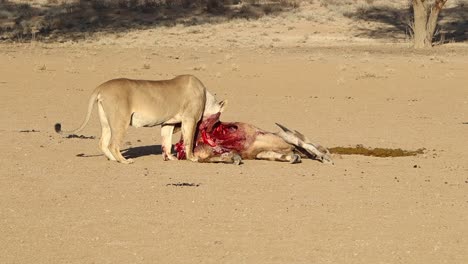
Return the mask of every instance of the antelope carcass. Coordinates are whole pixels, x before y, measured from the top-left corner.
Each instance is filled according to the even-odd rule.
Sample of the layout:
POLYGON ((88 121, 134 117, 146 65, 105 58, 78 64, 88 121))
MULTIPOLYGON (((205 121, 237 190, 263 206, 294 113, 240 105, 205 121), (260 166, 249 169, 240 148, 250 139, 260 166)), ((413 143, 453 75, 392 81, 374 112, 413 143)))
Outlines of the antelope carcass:
MULTIPOLYGON (((277 133, 268 132, 250 124, 239 122, 221 122, 219 119, 221 113, 218 113, 203 119, 199 124, 194 151, 195 156, 199 162, 215 162, 240 164, 243 159, 258 159, 276 161, 286 161, 292 163, 297 163, 301 162, 301 158, 310 158, 326 163, 333 164, 329 151, 325 148, 317 144, 312 143, 302 134, 297 131, 290 130, 279 124, 281 131, 277 133)), ((182 139, 175 146, 178 159, 185 159, 185 151, 182 139)))

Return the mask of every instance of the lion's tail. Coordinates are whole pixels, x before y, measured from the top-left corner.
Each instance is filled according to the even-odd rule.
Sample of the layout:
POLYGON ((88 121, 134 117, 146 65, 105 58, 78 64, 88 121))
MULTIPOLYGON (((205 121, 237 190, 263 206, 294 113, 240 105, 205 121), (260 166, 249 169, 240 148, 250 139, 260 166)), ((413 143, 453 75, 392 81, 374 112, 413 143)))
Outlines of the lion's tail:
POLYGON ((56 132, 60 134, 64 134, 68 135, 77 133, 81 131, 81 130, 85 128, 90 118, 94 105, 97 101, 98 96, 99 92, 99 89, 96 89, 91 96, 89 100, 88 105, 87 113, 85 119, 79 128, 69 131, 62 131, 61 124, 62 123, 56 123, 54 127, 56 132))

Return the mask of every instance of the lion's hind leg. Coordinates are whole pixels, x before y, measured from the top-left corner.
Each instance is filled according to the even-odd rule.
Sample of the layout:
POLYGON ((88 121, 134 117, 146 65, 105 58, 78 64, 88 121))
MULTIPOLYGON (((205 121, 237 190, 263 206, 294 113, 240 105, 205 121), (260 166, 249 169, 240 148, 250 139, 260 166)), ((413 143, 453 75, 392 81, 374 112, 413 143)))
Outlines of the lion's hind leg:
POLYGON ((99 144, 100 148, 106 157, 110 160, 111 160, 115 161, 116 159, 112 154, 109 149, 109 145, 111 137, 111 129, 105 113, 101 103, 98 103, 98 113, 100 120, 102 132, 100 142, 99 144))
POLYGON ((120 145, 123 140, 124 137, 127 129, 128 128, 128 124, 124 122, 119 122, 116 124, 111 124, 111 137, 109 147, 111 154, 115 157, 118 162, 125 164, 129 164, 135 162, 131 159, 125 159, 122 155, 120 151, 120 145))
POLYGON ((132 112, 127 111, 128 107, 125 107, 124 103, 119 104, 114 101, 112 105, 106 104, 105 105, 106 101, 102 101, 101 104, 109 125, 110 129, 110 139, 108 147, 109 151, 116 161, 121 163, 128 164, 133 163, 133 159, 125 159, 122 155, 120 151, 120 145, 123 139, 130 124, 131 116, 132 112))

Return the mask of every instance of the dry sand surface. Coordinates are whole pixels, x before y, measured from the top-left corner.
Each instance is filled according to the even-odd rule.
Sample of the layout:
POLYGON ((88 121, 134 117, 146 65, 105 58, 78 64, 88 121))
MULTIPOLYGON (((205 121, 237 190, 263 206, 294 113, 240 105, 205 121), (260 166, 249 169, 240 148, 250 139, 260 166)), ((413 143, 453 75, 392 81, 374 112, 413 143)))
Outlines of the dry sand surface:
POLYGON ((468 129, 468 65, 468 49, 466 45, 446 45, 429 51, 415 52, 405 44, 377 44, 373 41, 355 40, 354 44, 324 46, 327 40, 298 42, 307 28, 299 25, 288 31, 287 26, 270 22, 272 32, 280 38, 263 44, 261 32, 252 33, 249 40, 235 26, 223 25, 206 26, 187 35, 182 27, 151 30, 84 42, 57 44, 1 44, 0 49, 0 146, 0 263, 345 263, 468 263, 468 129), (164 79, 183 73, 196 74, 219 99, 229 99, 229 105, 221 120, 249 122, 267 130, 275 131, 277 122, 300 131, 315 141, 329 147, 362 144, 366 146, 411 149, 426 148, 425 153, 414 157, 384 158, 357 156, 335 156, 334 167, 306 159, 300 164, 247 160, 243 165, 199 164, 186 161, 163 162, 160 152, 159 128, 130 129, 124 143, 128 155, 136 161, 130 166, 107 161, 98 148, 100 129, 96 111, 83 135, 97 137, 92 139, 64 138, 53 131, 54 123, 60 121, 65 129, 76 128, 83 119, 88 98, 93 88, 102 82, 117 77, 164 79))

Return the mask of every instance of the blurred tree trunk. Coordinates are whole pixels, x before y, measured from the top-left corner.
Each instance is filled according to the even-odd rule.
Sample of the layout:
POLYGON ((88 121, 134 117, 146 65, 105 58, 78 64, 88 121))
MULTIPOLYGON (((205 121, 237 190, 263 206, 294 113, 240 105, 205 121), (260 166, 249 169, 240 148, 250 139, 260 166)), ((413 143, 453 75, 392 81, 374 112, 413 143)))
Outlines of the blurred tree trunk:
POLYGON ((432 47, 432 42, 437 24, 438 17, 440 12, 447 0, 436 0, 433 2, 429 0, 412 0, 413 5, 414 17, 414 48, 425 48, 432 47))

